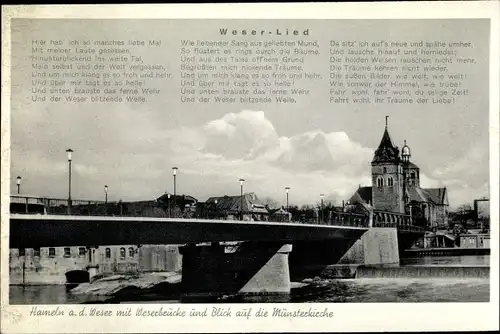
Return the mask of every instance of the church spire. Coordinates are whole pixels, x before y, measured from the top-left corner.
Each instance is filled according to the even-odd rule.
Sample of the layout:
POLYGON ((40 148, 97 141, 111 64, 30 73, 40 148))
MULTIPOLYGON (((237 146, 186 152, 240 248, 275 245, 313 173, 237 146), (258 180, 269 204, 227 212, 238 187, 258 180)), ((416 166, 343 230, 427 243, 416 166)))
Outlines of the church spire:
POLYGON ((407 144, 406 140, 404 140, 404 145, 402 149, 402 153, 401 154, 403 162, 408 163, 410 159, 411 155, 411 151, 408 145, 407 144))
POLYGON ((372 162, 395 162, 399 161, 399 151, 398 147, 394 145, 388 131, 388 117, 390 116, 385 116, 385 121, 386 121, 384 133, 380 143, 376 151, 372 162))

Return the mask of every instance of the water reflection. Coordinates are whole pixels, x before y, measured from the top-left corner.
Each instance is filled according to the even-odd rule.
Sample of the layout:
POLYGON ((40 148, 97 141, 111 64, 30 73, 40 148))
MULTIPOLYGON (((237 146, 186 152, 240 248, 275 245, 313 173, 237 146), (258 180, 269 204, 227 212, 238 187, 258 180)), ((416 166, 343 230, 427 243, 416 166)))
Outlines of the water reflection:
POLYGON ((102 301, 107 299, 110 297, 97 296, 75 295, 70 293, 68 287, 64 285, 35 285, 31 286, 10 286, 9 289, 10 304, 78 304, 91 301, 102 301))
MULTIPOLYGON (((366 279, 324 280, 315 282, 306 288, 293 289, 290 296, 271 296, 255 297, 229 296, 218 300, 206 301, 212 303, 278 303, 289 302, 293 303, 316 302, 354 303, 377 302, 489 302, 490 286, 488 279, 421 279, 384 279, 368 278, 366 279)), ((66 291, 65 286, 34 286, 28 287, 10 286, 10 304, 66 304, 101 303, 179 303, 179 300, 162 300, 161 296, 157 296, 156 300, 150 297, 144 300, 139 299, 132 301, 122 301, 107 297, 102 297, 78 295, 74 295, 66 291)))

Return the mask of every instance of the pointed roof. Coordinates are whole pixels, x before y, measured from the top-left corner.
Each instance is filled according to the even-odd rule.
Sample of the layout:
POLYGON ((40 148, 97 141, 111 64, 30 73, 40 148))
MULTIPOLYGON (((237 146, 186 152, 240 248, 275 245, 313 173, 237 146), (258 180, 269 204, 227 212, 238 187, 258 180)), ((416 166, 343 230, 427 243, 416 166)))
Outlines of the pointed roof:
POLYGON ((427 193, 429 198, 436 204, 444 205, 448 205, 448 203, 446 187, 442 188, 428 188, 424 189, 427 193))
POLYGON ((374 155, 372 162, 396 162, 400 159, 398 147, 394 145, 388 131, 387 124, 384 133, 380 143, 374 155))
POLYGON ((185 202, 188 204, 196 203, 197 199, 192 196, 188 195, 175 195, 166 193, 155 199, 159 202, 163 202, 168 203, 169 201, 173 202, 175 196, 176 201, 180 201, 185 202))
POLYGON ((448 205, 448 201, 446 192, 446 188, 423 188, 413 187, 408 190, 409 196, 410 201, 421 202, 430 202, 439 205, 448 205))
POLYGON ((351 204, 360 203, 372 203, 372 187, 359 187, 357 190, 349 200, 351 204))
POLYGON ((411 162, 406 162, 402 164, 405 169, 419 169, 419 167, 415 164, 411 162))
POLYGON ((371 209, 372 197, 372 187, 359 187, 357 190, 349 200, 350 204, 355 205, 359 205, 365 209, 366 211, 370 211, 371 209))
POLYGON ((412 187, 408 189, 407 190, 409 198, 410 201, 423 203, 424 202, 430 202, 432 201, 427 193, 424 189, 417 187, 412 187))
POLYGON ((256 213, 260 213, 267 214, 268 212, 264 205, 257 197, 254 193, 247 193, 243 195, 243 210, 241 210, 242 199, 240 195, 236 196, 229 196, 211 197, 205 202, 208 204, 215 204, 218 211, 237 212, 244 211, 245 213, 249 212, 256 213), (217 203, 214 202, 217 201, 217 203))

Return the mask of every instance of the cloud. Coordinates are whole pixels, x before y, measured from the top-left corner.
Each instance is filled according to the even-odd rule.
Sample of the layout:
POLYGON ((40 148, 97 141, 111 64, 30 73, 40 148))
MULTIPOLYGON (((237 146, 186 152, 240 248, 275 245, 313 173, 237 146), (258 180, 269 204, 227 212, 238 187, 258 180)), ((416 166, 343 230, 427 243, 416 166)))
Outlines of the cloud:
POLYGON ((488 175, 488 147, 474 146, 469 148, 465 155, 461 156, 454 156, 443 166, 439 167, 434 170, 433 175, 436 177, 448 179, 455 179, 467 177, 469 179, 484 178, 485 175, 488 175))
POLYGON ((480 146, 476 145, 469 148, 464 156, 453 156, 445 165, 437 167, 432 173, 433 178, 441 180, 441 184, 447 186, 449 195, 450 207, 456 207, 465 204, 470 204, 473 200, 484 196, 489 197, 489 166, 488 147, 480 146))
POLYGON ((270 121, 265 116, 263 111, 255 111, 245 110, 237 114, 230 113, 218 119, 209 122, 201 128, 205 132, 206 142, 205 152, 209 153, 222 155, 227 158, 232 159, 238 158, 245 159, 255 159, 274 148, 280 143, 274 127, 270 121))
POLYGON ((285 168, 296 171, 325 172, 329 172, 352 176, 361 174, 360 172, 365 171, 373 155, 373 150, 362 146, 350 140, 345 132, 325 133, 321 131, 316 131, 297 135, 289 138, 285 137, 281 138, 281 146, 282 152, 278 158, 276 163, 285 168))
MULTIPOLYGON (((234 188, 233 183, 241 177, 248 179, 248 191, 254 191, 260 195, 282 199, 284 186, 291 186, 294 190, 294 198, 307 203, 313 201, 321 192, 328 196, 338 198, 349 196, 359 184, 369 183, 369 163, 374 151, 350 140, 346 133, 342 132, 325 133, 320 131, 302 133, 290 137, 280 136, 263 111, 245 110, 239 113, 229 113, 218 119, 212 120, 199 127, 175 130, 170 133, 173 146, 181 149, 175 150, 175 158, 183 167, 183 171, 193 177, 201 175, 216 181, 222 190, 234 188)), ((219 187, 213 184, 211 190, 219 187)))
MULTIPOLYGON (((75 149, 73 165, 73 188, 74 198, 98 199, 102 197, 104 183, 109 185, 109 200, 134 200, 155 198, 165 191, 173 192, 171 166, 178 166, 177 191, 195 196, 201 201, 211 196, 239 194, 239 178, 245 178, 244 192, 256 192, 259 197, 270 197, 285 204, 285 186, 291 187, 290 204, 316 204, 322 192, 327 200, 334 200, 338 203, 350 197, 359 185, 371 185, 370 164, 375 148, 365 146, 353 140, 344 132, 305 131, 288 136, 281 135, 263 111, 244 110, 237 113, 228 113, 216 119, 210 119, 199 125, 183 126, 168 129, 160 122, 148 118, 134 110, 118 111, 111 108, 107 114, 87 114, 70 120, 69 115, 56 114, 57 125, 40 116, 36 121, 42 131, 50 130, 51 135, 41 142, 35 132, 31 133, 16 123, 12 154, 12 172, 23 176, 23 189, 32 194, 61 197, 67 195, 67 175, 66 146, 75 149), (67 126, 70 122, 81 125, 72 129, 67 126)), ((472 201, 471 195, 485 190, 484 171, 487 167, 484 154, 471 149, 467 156, 435 169, 428 175, 421 173, 422 187, 448 186, 450 202, 472 201)))

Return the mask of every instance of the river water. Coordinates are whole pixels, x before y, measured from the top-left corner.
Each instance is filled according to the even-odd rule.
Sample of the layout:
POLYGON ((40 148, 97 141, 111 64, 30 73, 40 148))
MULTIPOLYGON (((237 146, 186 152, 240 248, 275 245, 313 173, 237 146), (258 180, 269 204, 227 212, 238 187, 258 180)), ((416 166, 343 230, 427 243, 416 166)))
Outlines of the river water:
MULTIPOLYGON (((290 296, 277 298, 272 296, 253 299, 239 297, 227 298, 211 302, 298 302, 400 302, 489 302, 490 282, 488 278, 454 277, 448 278, 403 277, 397 278, 325 279, 315 278, 307 281, 309 286, 293 288, 290 296)), ((10 304, 68 304, 91 303, 113 303, 126 302, 114 300, 109 297, 99 296, 75 295, 69 292, 69 287, 58 285, 47 285, 43 286, 9 286, 10 304)), ((490 256, 453 256, 410 258, 401 260, 401 266, 489 266, 490 256)), ((146 299, 137 300, 136 303, 149 302, 179 303, 179 300, 175 297, 150 296, 146 299)))

